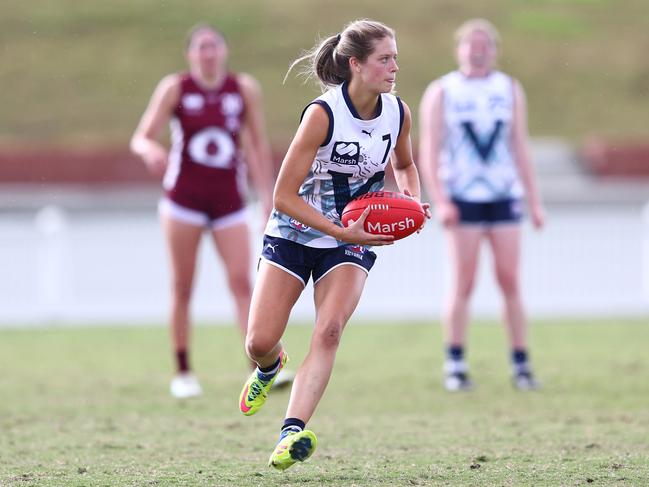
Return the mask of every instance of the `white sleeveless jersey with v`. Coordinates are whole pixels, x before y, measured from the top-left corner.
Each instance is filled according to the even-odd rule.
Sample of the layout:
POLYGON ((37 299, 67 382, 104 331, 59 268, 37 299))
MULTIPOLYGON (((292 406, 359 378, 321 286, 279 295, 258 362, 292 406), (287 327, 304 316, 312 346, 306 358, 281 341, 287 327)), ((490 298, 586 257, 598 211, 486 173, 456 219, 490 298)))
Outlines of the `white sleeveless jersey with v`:
POLYGON ((511 130, 513 119, 513 80, 502 72, 494 71, 484 78, 469 78, 456 70, 441 78, 443 96, 445 137, 440 160, 440 175, 450 195, 461 200, 473 202, 483 202, 521 198, 523 192, 513 155, 511 130))

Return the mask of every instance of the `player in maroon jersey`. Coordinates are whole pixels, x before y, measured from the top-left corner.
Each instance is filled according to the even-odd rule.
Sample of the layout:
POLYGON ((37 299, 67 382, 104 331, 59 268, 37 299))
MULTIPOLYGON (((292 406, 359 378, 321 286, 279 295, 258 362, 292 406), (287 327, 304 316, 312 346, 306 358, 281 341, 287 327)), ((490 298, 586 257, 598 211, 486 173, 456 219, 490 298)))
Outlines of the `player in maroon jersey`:
POLYGON ((271 155, 264 127, 260 87, 255 79, 248 74, 230 73, 227 69, 228 47, 222 34, 210 25, 199 25, 190 31, 186 50, 189 72, 170 74, 160 81, 131 140, 131 150, 140 157, 153 174, 164 177, 165 196, 160 200, 159 211, 169 253, 172 275, 171 329, 177 364, 177 373, 171 383, 171 394, 181 398, 201 395, 201 387, 191 370, 189 362, 189 308, 198 246, 204 230, 208 228, 226 269, 229 287, 234 298, 241 332, 245 337, 251 292, 249 235, 240 183, 245 180, 244 161, 250 173, 266 218, 272 208, 272 184, 271 155), (169 150, 158 141, 167 122, 171 128, 172 144, 169 150))

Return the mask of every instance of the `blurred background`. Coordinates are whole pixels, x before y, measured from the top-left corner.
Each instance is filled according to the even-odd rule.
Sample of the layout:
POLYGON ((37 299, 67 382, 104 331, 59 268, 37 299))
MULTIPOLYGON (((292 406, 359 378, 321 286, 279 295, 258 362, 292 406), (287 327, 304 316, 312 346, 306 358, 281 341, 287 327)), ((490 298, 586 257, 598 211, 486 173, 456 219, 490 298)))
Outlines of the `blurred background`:
MULTIPOLYGON (((67 0, 4 0, 0 20, 0 298, 0 326, 58 323, 165 323, 169 281, 164 246, 155 211, 161 186, 128 151, 128 142, 157 82, 167 73, 185 69, 184 46, 185 33, 197 22, 210 22, 223 31, 230 45, 230 69, 250 73, 261 82, 268 130, 273 145, 275 169, 279 166, 304 106, 320 93, 317 87, 292 76, 282 85, 288 64, 320 37, 338 32, 351 19, 367 17, 382 21, 396 29, 399 52, 398 93, 414 112, 413 143, 417 145, 417 108, 427 83, 455 68, 452 37, 457 26, 469 17, 485 17, 495 23, 502 36, 500 68, 520 80, 527 91, 533 160, 548 213, 548 224, 541 234, 524 225, 523 289, 531 316, 649 316, 649 87, 649 4, 644 0, 490 0, 470 2, 452 0, 399 2, 290 0, 233 2, 154 0, 94 2, 67 0)), ((445 244, 440 227, 432 222, 423 233, 382 251, 356 317, 438 319, 448 275, 445 244)), ((196 319, 209 322, 231 321, 233 311, 220 263, 206 241, 201 256, 193 306, 196 319)), ((496 316, 501 303, 489 273, 482 271, 472 308, 478 316, 496 316)), ((251 220, 254 226, 253 249, 260 251, 262 222, 251 192, 251 220)), ((292 315, 303 320, 311 316, 311 296, 305 295, 292 315)), ((480 266, 491 265, 486 252, 480 266)))

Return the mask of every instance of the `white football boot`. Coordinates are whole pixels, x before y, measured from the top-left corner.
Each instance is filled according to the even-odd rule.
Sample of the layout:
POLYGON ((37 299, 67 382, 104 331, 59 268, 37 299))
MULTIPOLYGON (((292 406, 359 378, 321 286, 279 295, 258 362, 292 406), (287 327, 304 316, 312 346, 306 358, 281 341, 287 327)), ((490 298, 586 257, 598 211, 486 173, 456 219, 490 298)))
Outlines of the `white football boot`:
POLYGON ((512 381, 515 388, 520 391, 532 391, 537 390, 541 388, 541 383, 537 380, 529 367, 524 368, 519 370, 515 370, 512 376, 512 381))
POLYGON ((443 383, 446 390, 450 392, 456 392, 472 390, 474 386, 468 375, 468 367, 464 361, 446 360, 444 366, 444 378, 443 383))
POLYGON ((195 375, 189 371, 184 373, 178 373, 172 380, 170 386, 170 391, 171 395, 179 399, 185 399, 202 395, 202 388, 195 375))

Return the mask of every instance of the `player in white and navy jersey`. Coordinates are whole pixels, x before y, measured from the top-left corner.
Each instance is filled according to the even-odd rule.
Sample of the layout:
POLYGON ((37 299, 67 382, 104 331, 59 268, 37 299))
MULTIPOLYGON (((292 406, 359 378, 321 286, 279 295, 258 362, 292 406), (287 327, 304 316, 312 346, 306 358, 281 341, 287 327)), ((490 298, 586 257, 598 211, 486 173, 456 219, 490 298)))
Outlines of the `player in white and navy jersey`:
POLYGON ((459 69, 431 83, 423 97, 420 109, 420 167, 428 190, 435 203, 436 214, 448 233, 454 275, 453 286, 444 319, 447 351, 445 387, 452 391, 469 389, 471 385, 464 356, 469 301, 475 277, 480 245, 485 238, 493 251, 496 277, 504 298, 504 316, 510 340, 514 386, 525 391, 537 387, 528 359, 527 325, 519 288, 519 252, 522 203, 525 197, 533 225, 538 229, 543 225, 544 215, 529 156, 525 100, 523 90, 517 81, 494 68, 497 53, 498 33, 488 21, 476 19, 464 23, 456 33, 459 69))
POLYGON ((367 275, 377 257, 367 246, 390 244, 392 237, 374 235, 364 232, 363 224, 369 210, 347 228, 343 228, 340 219, 343 208, 355 196, 382 189, 386 165, 391 162, 399 189, 419 198, 420 190, 417 170, 413 162, 410 139, 411 116, 408 107, 392 94, 398 68, 395 36, 393 30, 377 22, 363 20, 351 22, 340 35, 329 37, 306 58, 312 60, 314 73, 329 90, 305 108, 300 125, 281 167, 274 193, 275 208, 267 225, 257 282, 254 289, 246 346, 249 357, 259 365, 245 385, 240 396, 240 411, 246 415, 254 414, 263 404, 276 374, 288 360, 280 342, 292 308, 309 279, 313 277, 316 318, 310 350, 296 376, 279 441, 268 463, 281 471, 309 457, 315 449, 316 438, 313 432, 305 428, 323 394, 331 373, 341 334, 360 298, 367 275))
POLYGON ((191 369, 189 357, 190 305, 198 246, 203 233, 209 231, 226 268, 229 286, 235 301, 241 331, 245 336, 251 293, 249 235, 241 183, 244 166, 249 169, 266 214, 270 213, 272 185, 269 145, 264 130, 258 83, 250 75, 228 72, 226 65, 228 49, 222 34, 211 26, 200 25, 191 30, 187 47, 188 72, 166 76, 159 84, 131 142, 131 148, 158 177, 164 174, 164 195, 159 206, 170 258, 172 278, 171 338, 175 354, 177 371, 171 382, 170 391, 175 397, 184 398, 200 395, 201 387, 191 369), (171 124, 172 144, 170 151, 158 141, 167 122, 171 124))
MULTIPOLYGON (((385 168, 403 127, 404 113, 403 104, 399 98, 389 93, 379 94, 376 115, 370 120, 361 119, 349 96, 349 83, 345 81, 322 95, 306 108, 305 113, 314 103, 327 113, 328 129, 326 138, 318 148, 310 169, 299 190, 300 197, 313 208, 333 222, 340 222, 340 216, 345 205, 356 196, 383 188, 385 168)), ((266 236, 286 239, 315 248, 329 248, 344 245, 334 237, 320 230, 306 226, 285 213, 275 210, 272 214, 265 231, 266 236)))

